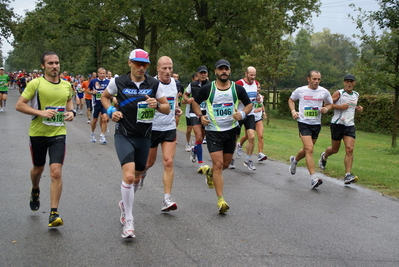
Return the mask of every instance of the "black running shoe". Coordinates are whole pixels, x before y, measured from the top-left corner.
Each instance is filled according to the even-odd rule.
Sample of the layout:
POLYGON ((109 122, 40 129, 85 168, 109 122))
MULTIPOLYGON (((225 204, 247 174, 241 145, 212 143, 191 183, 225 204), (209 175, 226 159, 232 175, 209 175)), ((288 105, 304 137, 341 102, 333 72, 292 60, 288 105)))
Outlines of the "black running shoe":
POLYGON ((32 211, 37 211, 40 207, 40 192, 38 193, 33 193, 31 190, 30 203, 30 207, 32 211))
POLYGON ((63 220, 59 217, 59 213, 54 211, 52 212, 51 213, 49 217, 49 222, 48 226, 51 227, 55 227, 62 226, 63 224, 63 220))

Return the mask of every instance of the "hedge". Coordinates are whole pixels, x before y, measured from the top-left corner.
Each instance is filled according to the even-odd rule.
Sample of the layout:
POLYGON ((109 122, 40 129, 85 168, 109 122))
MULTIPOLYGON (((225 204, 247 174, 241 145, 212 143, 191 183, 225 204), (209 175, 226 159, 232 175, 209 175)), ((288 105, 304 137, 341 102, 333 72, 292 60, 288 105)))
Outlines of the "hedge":
MULTIPOLYGON (((384 134, 392 134, 392 124, 394 113, 394 96, 389 94, 382 94, 378 95, 360 95, 358 105, 362 105, 364 109, 363 113, 356 113, 355 120, 356 129, 363 131, 384 134)), ((291 113, 288 106, 288 100, 293 90, 284 90, 279 92, 279 102, 277 106, 277 113, 274 112, 274 116, 279 117, 277 118, 291 119, 291 113)), ((322 125, 329 125, 334 112, 332 111, 322 116, 322 125)), ((296 100, 296 109, 298 104, 296 100)))

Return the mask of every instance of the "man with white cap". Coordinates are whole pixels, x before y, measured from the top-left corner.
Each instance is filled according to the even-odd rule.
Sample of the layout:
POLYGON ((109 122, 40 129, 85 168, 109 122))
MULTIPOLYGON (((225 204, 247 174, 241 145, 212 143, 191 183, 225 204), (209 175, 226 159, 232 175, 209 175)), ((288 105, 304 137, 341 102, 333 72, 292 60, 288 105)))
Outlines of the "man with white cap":
POLYGON ((124 238, 130 238, 135 237, 134 223, 133 218, 133 206, 135 194, 142 174, 145 169, 151 142, 151 134, 152 122, 156 110, 167 115, 170 111, 170 107, 158 80, 145 74, 147 68, 150 62, 148 53, 141 49, 135 49, 130 53, 128 64, 130 68, 130 72, 126 74, 112 79, 101 97, 101 101, 109 117, 116 122, 115 131, 115 148, 123 171, 122 178, 121 191, 122 199, 119 203, 121 214, 120 221, 124 225, 122 236, 124 238), (118 109, 111 105, 110 99, 116 94, 117 95, 118 109))
POLYGON ((212 161, 212 167, 204 165, 199 169, 206 177, 205 181, 209 188, 214 188, 218 199, 217 204, 218 210, 220 214, 227 212, 229 207, 223 196, 223 178, 222 171, 228 167, 232 159, 235 147, 236 137, 239 130, 239 125, 238 121, 244 119, 248 113, 252 110, 252 104, 244 88, 229 79, 231 72, 230 64, 226 59, 221 59, 215 63, 215 72, 216 80, 202 88, 197 95, 192 105, 195 113, 205 127, 207 139, 207 145, 212 161), (205 101, 205 115, 203 115, 199 105, 205 101), (244 107, 241 111, 237 111, 240 100, 244 107))
POLYGON ((334 113, 330 125, 332 142, 332 146, 329 146, 325 151, 321 153, 320 158, 318 163, 320 168, 324 170, 327 163, 327 158, 331 155, 335 154, 339 151, 342 139, 344 142, 346 152, 344 160, 345 169, 346 173, 344 179, 344 184, 349 184, 358 180, 357 176, 351 173, 353 161, 353 152, 356 138, 354 118, 355 116, 355 112, 363 113, 363 107, 358 105, 359 93, 353 90, 353 89, 356 84, 356 80, 354 76, 349 74, 344 77, 344 89, 337 90, 332 96, 334 113))
POLYGON ((0 112, 4 112, 4 109, 6 105, 7 96, 8 92, 8 88, 10 81, 10 77, 4 73, 5 71, 4 67, 0 67, 0 112))

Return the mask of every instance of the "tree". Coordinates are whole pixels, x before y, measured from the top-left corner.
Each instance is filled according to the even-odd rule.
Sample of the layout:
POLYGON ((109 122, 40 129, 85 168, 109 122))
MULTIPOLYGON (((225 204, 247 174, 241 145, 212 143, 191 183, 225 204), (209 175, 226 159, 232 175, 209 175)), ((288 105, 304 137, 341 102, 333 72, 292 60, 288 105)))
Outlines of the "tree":
POLYGON ((394 107, 392 131, 392 138, 391 147, 396 149, 397 145, 398 112, 399 86, 399 6, 397 0, 379 0, 380 10, 373 12, 364 12, 361 8, 356 9, 362 13, 355 18, 351 17, 357 23, 357 27, 361 30, 361 34, 357 36, 362 40, 363 44, 372 48, 374 53, 378 58, 378 61, 367 61, 365 55, 361 57, 362 63, 378 71, 378 76, 375 77, 379 84, 392 88, 395 92, 394 101, 394 107), (368 34, 365 29, 366 22, 371 26, 371 33, 368 34), (376 27, 384 31, 382 34, 377 34, 376 27))

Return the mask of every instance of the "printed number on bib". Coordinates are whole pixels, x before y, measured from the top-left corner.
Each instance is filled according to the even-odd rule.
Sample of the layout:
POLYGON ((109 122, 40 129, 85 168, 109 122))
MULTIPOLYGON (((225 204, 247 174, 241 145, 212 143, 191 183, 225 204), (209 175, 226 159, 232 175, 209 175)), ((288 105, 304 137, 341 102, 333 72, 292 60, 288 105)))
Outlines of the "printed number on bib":
POLYGON ((234 112, 234 106, 232 102, 228 102, 230 103, 214 103, 212 106, 214 113, 215 118, 218 119, 230 119, 234 112))
POLYGON ((319 114, 319 107, 305 107, 304 110, 304 115, 305 119, 312 120, 317 119, 317 118, 319 114))
POLYGON ((64 126, 64 119, 65 107, 58 107, 49 106, 45 107, 45 110, 50 109, 56 110, 58 112, 51 118, 43 118, 43 123, 49 126, 64 126))
POLYGON ((202 110, 206 110, 206 105, 207 105, 205 101, 203 101, 202 103, 201 101, 200 108, 202 110))
POLYGON ((96 100, 100 100, 101 98, 102 92, 97 92, 96 95, 96 100))
POLYGON ((151 108, 148 107, 148 103, 145 101, 140 101, 139 103, 138 101, 137 112, 137 122, 148 123, 152 123, 155 113, 155 109, 151 108))
POLYGON ((172 97, 167 97, 167 100, 170 106, 170 111, 173 111, 175 108, 175 99, 172 95, 172 97))

